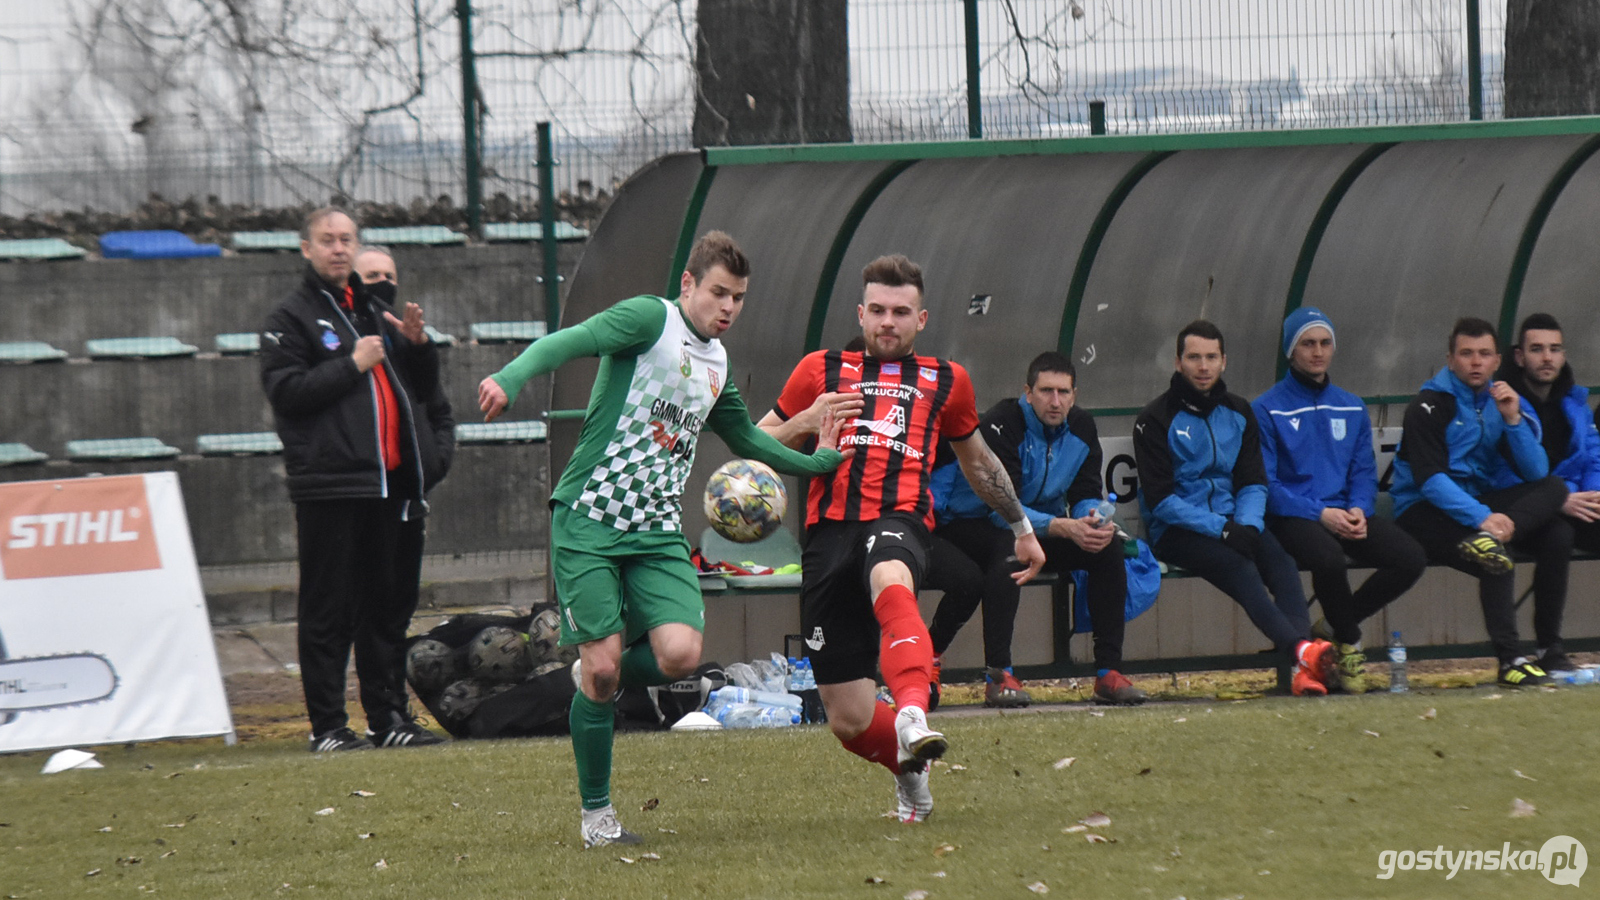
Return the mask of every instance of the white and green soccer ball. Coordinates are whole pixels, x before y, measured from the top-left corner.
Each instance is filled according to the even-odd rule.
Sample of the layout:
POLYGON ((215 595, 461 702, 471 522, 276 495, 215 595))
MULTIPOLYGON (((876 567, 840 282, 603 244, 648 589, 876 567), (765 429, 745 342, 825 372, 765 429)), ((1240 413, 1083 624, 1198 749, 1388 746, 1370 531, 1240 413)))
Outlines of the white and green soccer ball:
POLYGON ((780 528, 787 505, 786 491, 778 474, 764 463, 741 459, 731 461, 718 468, 709 479, 704 497, 704 512, 710 526, 723 537, 738 543, 755 542, 772 534, 780 528))

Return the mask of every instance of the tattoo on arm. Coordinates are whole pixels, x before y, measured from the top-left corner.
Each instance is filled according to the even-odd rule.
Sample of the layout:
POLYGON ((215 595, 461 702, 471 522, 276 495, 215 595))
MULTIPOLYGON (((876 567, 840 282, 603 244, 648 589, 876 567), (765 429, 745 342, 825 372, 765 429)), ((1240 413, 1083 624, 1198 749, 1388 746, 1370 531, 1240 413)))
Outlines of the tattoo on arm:
POLYGON ((965 472, 974 491, 988 506, 1000 513, 1008 523, 1020 522, 1024 517, 1024 512, 1010 477, 996 455, 983 441, 979 439, 976 443, 978 452, 973 462, 973 471, 965 472))

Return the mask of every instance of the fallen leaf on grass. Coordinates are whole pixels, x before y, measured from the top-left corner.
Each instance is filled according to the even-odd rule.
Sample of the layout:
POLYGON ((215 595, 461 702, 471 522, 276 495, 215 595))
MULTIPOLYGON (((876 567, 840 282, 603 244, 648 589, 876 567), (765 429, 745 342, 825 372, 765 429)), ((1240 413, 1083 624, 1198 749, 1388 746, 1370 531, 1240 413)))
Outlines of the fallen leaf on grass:
POLYGON ((113 831, 113 828, 110 826, 106 826, 98 829, 97 830, 98 833, 109 833, 113 831))
POLYGON ((1087 826, 1080 824, 1075 824, 1061 829, 1062 833, 1066 834, 1079 833, 1087 830, 1087 826))
POLYGON ((1514 818, 1531 817, 1536 815, 1537 811, 1534 805, 1519 798, 1513 800, 1512 804, 1512 808, 1509 816, 1514 818))
POLYGON ((376 833, 361 833, 357 835, 358 839, 362 840, 366 840, 374 837, 376 833))
POLYGON ((1117 841, 1113 838, 1109 838, 1105 836, 1093 833, 1086 833, 1084 836, 1087 842, 1092 844, 1107 843, 1112 843, 1117 841))
POLYGON ((1429 708, 1419 716, 1420 719, 1427 720, 1432 720, 1437 718, 1437 712, 1436 708, 1429 708))
POLYGON ((389 868, 389 866, 385 859, 379 859, 374 865, 373 867, 380 870, 389 868))
POLYGON ((1369 730, 1364 729, 1362 733, 1365 735, 1372 737, 1377 738, 1381 737, 1381 734, 1375 731, 1369 730))
POLYGON ((959 849, 956 846, 949 844, 944 844, 934 849, 933 854, 937 857, 942 857, 959 849))
POLYGON ((332 807, 329 807, 318 810, 313 815, 322 816, 327 816, 333 814, 336 810, 332 807))
POLYGON ((633 864, 637 861, 631 858, 625 857, 619 857, 618 860, 625 864, 633 864))
POLYGON ((1049 888, 1044 882, 1040 881, 1027 885, 1027 889, 1034 893, 1042 895, 1049 893, 1049 888))
POLYGON ((142 858, 135 856, 131 856, 129 857, 120 857, 115 860, 116 865, 128 866, 137 865, 142 863, 142 858))
POLYGON ((658 832, 662 833, 671 834, 677 834, 676 830, 662 827, 658 827, 658 832))
POLYGON ((660 855, 653 852, 648 852, 641 855, 640 859, 650 861, 658 861, 662 858, 660 855))
POLYGON ((85 873, 85 877, 92 877, 101 874, 102 870, 101 868, 95 868, 85 873))
POLYGON ((931 877, 940 878, 947 877, 947 873, 941 870, 931 873, 931 877))
POLYGON ((1076 761, 1076 757, 1068 757, 1058 760, 1053 764, 1053 768, 1057 770, 1062 770, 1071 766, 1076 761))
POLYGON ((162 854, 160 858, 164 859, 170 857, 174 855, 178 852, 175 848, 166 852, 162 854))
POLYGON ((1498 693, 1494 693, 1486 696, 1484 699, 1487 700, 1497 700, 1502 699, 1502 694, 1498 693))
POLYGON ((1104 717, 1105 711, 1093 710, 1089 712, 1089 715, 1096 717, 1104 717))
POLYGON ((1108 815, 1100 811, 1096 811, 1079 820, 1081 824, 1091 827, 1105 827, 1111 825, 1111 820, 1108 815))
POLYGON ((960 764, 950 764, 949 769, 952 773, 966 771, 967 767, 960 764))
POLYGON ((886 883, 884 878, 877 876, 870 876, 865 879, 865 883, 870 884, 882 884, 886 883))
POLYGON ((351 792, 349 796, 366 798, 376 796, 375 792, 359 789, 358 789, 351 792))
POLYGON ((659 805, 661 801, 657 798, 651 798, 641 805, 641 811, 650 811, 655 810, 659 805))
POLYGON ((1187 717, 1179 717, 1174 720, 1174 723, 1183 723, 1187 721, 1187 717))
POLYGON ((1150 774, 1152 771, 1152 767, 1146 767, 1141 769, 1137 774, 1141 776, 1150 774))
POLYGON ((183 828, 188 823, 173 823, 169 824, 164 824, 163 827, 168 828, 183 828))
POLYGON ((1512 769, 1513 774, 1517 777, 1532 781, 1539 781, 1537 779, 1527 775, 1516 769, 1512 769))
POLYGON ((907 892, 904 896, 904 900, 926 900, 930 894, 925 890, 918 889, 907 892))

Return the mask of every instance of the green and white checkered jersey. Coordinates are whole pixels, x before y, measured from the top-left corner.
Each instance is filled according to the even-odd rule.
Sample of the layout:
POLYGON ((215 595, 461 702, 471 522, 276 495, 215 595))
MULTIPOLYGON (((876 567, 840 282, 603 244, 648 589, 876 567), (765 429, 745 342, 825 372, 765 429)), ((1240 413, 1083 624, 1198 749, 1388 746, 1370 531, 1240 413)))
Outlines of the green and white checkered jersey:
MULTIPOLYGON (((620 370, 630 361, 629 357, 612 356, 605 390, 620 397, 591 396, 588 415, 600 426, 607 423, 599 417, 614 415, 599 461, 594 462, 571 505, 575 512, 624 531, 681 531, 681 500, 692 468, 698 437, 728 378, 727 353, 719 340, 705 340, 690 329, 676 305, 662 298, 653 298, 664 307, 663 323, 657 340, 631 357, 631 375, 624 379, 620 370)), ((587 424, 567 474, 590 456, 588 443, 602 432, 587 424)))

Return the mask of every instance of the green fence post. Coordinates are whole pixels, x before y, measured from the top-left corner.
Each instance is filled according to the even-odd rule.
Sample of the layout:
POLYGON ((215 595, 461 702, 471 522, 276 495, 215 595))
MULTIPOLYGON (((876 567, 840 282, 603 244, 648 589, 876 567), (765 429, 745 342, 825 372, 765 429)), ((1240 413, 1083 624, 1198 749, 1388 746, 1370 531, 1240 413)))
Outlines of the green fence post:
POLYGON ((457 0, 456 11, 460 26, 460 32, 466 203, 469 230, 475 238, 482 235, 482 200, 479 102, 480 98, 475 71, 475 59, 472 46, 471 0, 457 0))
POLYGON ((563 279, 559 272, 558 250, 556 234, 555 197, 553 170, 556 164, 552 151, 551 122, 539 122, 537 126, 539 201, 543 263, 542 281, 545 298, 545 315, 548 332, 552 333, 560 327, 560 284, 563 279))
POLYGON ((980 56, 977 0, 963 0, 964 8, 966 70, 967 80, 968 132, 970 138, 978 139, 982 137, 980 84, 980 56))
POLYGON ((1483 81, 1482 71, 1481 48, 1480 0, 1465 0, 1466 14, 1469 118, 1474 121, 1483 119, 1482 100, 1483 81))

